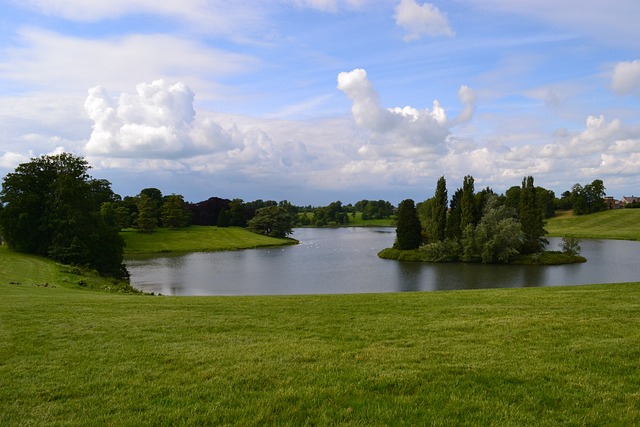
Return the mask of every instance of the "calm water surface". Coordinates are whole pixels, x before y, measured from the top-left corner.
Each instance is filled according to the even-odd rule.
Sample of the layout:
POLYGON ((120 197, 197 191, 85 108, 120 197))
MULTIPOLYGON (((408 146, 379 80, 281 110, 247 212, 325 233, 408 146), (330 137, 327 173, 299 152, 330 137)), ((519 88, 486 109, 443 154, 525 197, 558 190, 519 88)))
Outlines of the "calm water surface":
MULTIPOLYGON (((299 245, 279 248, 247 250, 230 252, 196 253, 186 255, 145 259, 131 259, 126 261, 133 286, 146 292, 161 293, 165 295, 270 295, 425 291, 490 288, 551 286, 640 281, 640 242, 597 240, 581 240, 582 255, 589 259, 587 263, 560 266, 511 266, 471 264, 438 264, 403 262, 378 259, 377 252, 392 245, 395 238, 395 228, 352 228, 320 229, 296 229, 293 236, 300 241, 299 245)), ((550 239, 550 249, 556 249, 561 239, 550 239)))

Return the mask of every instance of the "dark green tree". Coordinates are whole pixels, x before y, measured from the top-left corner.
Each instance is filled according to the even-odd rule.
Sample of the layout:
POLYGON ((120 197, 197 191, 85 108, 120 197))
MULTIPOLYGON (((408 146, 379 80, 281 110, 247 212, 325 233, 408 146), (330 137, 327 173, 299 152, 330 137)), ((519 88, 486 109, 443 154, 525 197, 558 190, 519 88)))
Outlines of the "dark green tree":
POLYGON ((602 180, 596 179, 590 184, 588 184, 583 187, 579 184, 575 184, 572 188, 573 210, 576 215, 588 214, 606 210, 607 206, 605 200, 605 188, 602 180))
POLYGON ((396 249, 405 250, 417 249, 422 244, 422 230, 415 206, 414 201, 410 199, 406 199, 399 204, 397 212, 397 221, 396 238, 394 246, 396 249))
POLYGON ((230 217, 228 211, 229 210, 222 209, 219 214, 216 224, 217 227, 223 227, 221 228, 229 227, 230 225, 230 217))
POLYGON ((293 220, 292 216, 283 208, 276 206, 268 206, 263 208, 258 209, 252 219, 248 221, 248 229, 251 231, 273 237, 282 238, 286 237, 293 232, 292 228, 293 220))
POLYGON ((462 189, 457 189, 453 196, 451 200, 449 214, 447 219, 446 230, 446 237, 449 239, 455 240, 462 237, 461 220, 461 207, 462 189))
POLYGON ((152 233, 158 225, 155 213, 155 202, 146 194, 141 193, 138 197, 137 205, 138 213, 134 225, 137 230, 142 233, 152 233))
POLYGON ((161 209, 161 218, 163 226, 172 229, 187 227, 190 222, 191 213, 187 207, 182 195, 173 194, 165 197, 161 209))
POLYGON ((520 197, 520 204, 519 215, 521 227, 524 237, 524 242, 522 250, 523 253, 534 253, 542 250, 547 242, 544 236, 547 232, 544 228, 544 217, 542 208, 539 204, 537 198, 537 192, 534 183, 534 179, 531 175, 523 179, 520 197))
POLYGON ((111 219, 106 215, 101 215, 101 205, 117 201, 108 181, 92 179, 88 173, 89 165, 83 158, 66 153, 39 157, 18 166, 14 172, 5 176, 0 194, 0 202, 3 206, 0 223, 9 246, 19 251, 46 256, 65 264, 87 265, 97 270, 102 274, 120 277, 126 276, 126 270, 122 264, 124 243, 111 219))
POLYGON ((504 205, 507 207, 512 209, 519 214, 520 204, 521 186, 511 186, 505 193, 504 205))
POLYGON ((475 226, 476 214, 475 216, 474 183, 474 178, 469 175, 464 177, 460 205, 461 210, 460 215, 460 229, 463 230, 469 225, 475 226))
POLYGON ((229 204, 229 210, 228 214, 229 218, 229 225, 232 226, 242 227, 246 227, 247 223, 247 219, 246 209, 243 200, 237 198, 232 200, 229 204))
POLYGON ((150 206, 152 207, 152 214, 156 220, 156 224, 161 224, 162 206, 164 199, 162 193, 159 189, 155 188, 144 188, 140 193, 140 195, 147 195, 152 202, 150 206))
POLYGON ((432 234, 433 238, 438 241, 443 241, 446 237, 446 227, 448 204, 448 198, 446 186, 446 181, 444 175, 438 179, 432 210, 431 222, 433 227, 432 234))

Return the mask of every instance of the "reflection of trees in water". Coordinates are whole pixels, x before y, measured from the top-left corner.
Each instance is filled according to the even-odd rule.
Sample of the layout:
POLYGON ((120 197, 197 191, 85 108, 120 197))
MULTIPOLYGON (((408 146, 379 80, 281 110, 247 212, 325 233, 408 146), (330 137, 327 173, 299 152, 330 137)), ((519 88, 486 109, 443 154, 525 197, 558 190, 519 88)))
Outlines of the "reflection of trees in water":
POLYGON ((423 265, 415 262, 395 262, 398 278, 397 282, 398 284, 398 292, 414 292, 423 290, 421 284, 423 282, 422 277, 423 265))

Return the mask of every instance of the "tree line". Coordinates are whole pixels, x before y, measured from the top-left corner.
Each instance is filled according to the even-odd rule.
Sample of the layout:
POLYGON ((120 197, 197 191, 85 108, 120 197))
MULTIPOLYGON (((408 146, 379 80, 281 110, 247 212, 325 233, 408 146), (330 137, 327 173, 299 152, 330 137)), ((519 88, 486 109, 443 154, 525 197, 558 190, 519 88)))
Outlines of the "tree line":
POLYGON ((127 273, 123 263, 124 243, 119 231, 131 228, 143 233, 152 233, 158 226, 172 229, 197 225, 227 227, 232 226, 245 227, 252 231, 275 237, 287 237, 295 226, 332 226, 350 224, 359 212, 363 220, 397 218, 399 248, 409 248, 426 243, 438 256, 465 259, 508 259, 514 253, 507 248, 512 247, 526 251, 537 251, 544 242, 542 220, 552 216, 555 208, 573 208, 577 214, 594 212, 605 208, 603 183, 599 179, 585 186, 577 184, 557 200, 553 192, 533 185, 533 177, 526 178, 521 186, 512 187, 503 195, 497 195, 489 187, 475 193, 473 176, 464 177, 463 185, 448 199, 445 178, 439 179, 434 197, 415 206, 410 198, 397 207, 384 200, 361 200, 354 204, 345 204, 337 200, 325 206, 296 206, 287 201, 227 199, 215 197, 196 203, 189 203, 179 194, 163 195, 158 188, 143 188, 138 195, 122 197, 114 193, 108 181, 92 178, 88 172, 90 167, 84 158, 64 153, 31 159, 4 177, 0 194, 0 238, 16 250, 49 257, 61 263, 89 266, 104 275, 126 277, 127 273), (519 232, 515 232, 514 221, 519 224, 519 232))

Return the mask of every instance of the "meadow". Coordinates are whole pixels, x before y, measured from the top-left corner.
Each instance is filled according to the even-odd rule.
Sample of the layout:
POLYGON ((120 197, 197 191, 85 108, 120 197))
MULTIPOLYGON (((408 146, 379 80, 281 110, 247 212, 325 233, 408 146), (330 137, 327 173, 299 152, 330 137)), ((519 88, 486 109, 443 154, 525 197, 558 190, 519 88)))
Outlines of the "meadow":
POLYGON ((240 227, 222 227, 192 226, 187 228, 173 230, 165 228, 158 228, 152 233, 140 233, 132 229, 124 230, 121 234, 125 241, 125 254, 130 255, 141 253, 174 253, 197 252, 207 252, 225 250, 236 250, 296 244, 297 240, 290 238, 278 239, 254 233, 240 227))
POLYGON ((556 216, 548 220, 545 229, 549 232, 549 236, 571 236, 581 238, 612 239, 627 240, 640 240, 640 209, 615 209, 587 215, 578 216, 574 216, 571 211, 559 211, 556 216))
POLYGON ((470 425, 550 426, 555 425, 640 425, 640 283, 588 286, 409 293, 259 297, 167 297, 114 293, 109 280, 41 258, 17 254, 0 245, 0 426, 142 425, 470 425))

